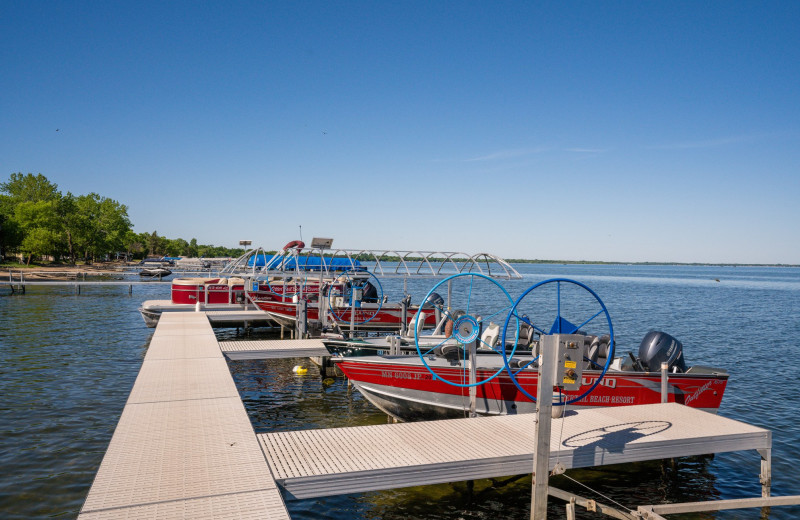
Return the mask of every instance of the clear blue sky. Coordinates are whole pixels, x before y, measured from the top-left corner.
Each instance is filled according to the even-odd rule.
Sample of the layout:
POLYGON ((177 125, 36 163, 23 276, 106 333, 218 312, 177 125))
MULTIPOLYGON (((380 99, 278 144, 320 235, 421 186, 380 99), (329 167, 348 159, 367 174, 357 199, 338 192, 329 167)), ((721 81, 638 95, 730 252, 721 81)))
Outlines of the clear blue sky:
POLYGON ((0 1, 0 178, 15 172, 41 173, 74 195, 95 192, 126 204, 135 229, 232 247, 244 238, 273 250, 298 237, 329 236, 338 247, 490 252, 509 258, 685 262, 800 263, 800 2, 375 2, 220 2, 0 1))

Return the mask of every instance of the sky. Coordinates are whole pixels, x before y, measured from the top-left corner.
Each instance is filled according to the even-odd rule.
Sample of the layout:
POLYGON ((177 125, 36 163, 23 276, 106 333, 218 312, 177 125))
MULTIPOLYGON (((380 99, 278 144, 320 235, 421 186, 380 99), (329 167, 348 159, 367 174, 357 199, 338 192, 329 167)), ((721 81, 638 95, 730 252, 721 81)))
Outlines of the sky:
POLYGON ((16 172, 43 174, 66 194, 97 193, 126 205, 135 231, 231 247, 246 239, 267 249, 278 249, 291 240, 330 237, 338 248, 492 253, 507 258, 644 262, 800 264, 800 1, 642 2, 384 1, 202 2, 0 0, 0 183, 16 172))

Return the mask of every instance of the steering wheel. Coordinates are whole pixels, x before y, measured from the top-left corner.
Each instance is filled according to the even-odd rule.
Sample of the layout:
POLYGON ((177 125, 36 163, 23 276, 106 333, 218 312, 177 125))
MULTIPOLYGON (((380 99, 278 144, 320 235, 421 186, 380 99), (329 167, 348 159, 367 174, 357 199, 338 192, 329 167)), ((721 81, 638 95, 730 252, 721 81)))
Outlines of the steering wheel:
POLYGON ((360 317, 363 319, 354 321, 354 325, 362 325, 367 323, 376 317, 382 308, 383 302, 383 289, 381 284, 377 277, 372 273, 367 271, 361 271, 358 273, 365 273, 369 275, 365 277, 358 277, 352 276, 347 272, 342 273, 345 278, 342 284, 344 287, 343 291, 336 289, 336 281, 332 284, 329 290, 328 307, 329 312, 333 314, 337 322, 346 323, 352 322, 345 319, 337 313, 333 304, 333 297, 335 292, 339 291, 344 302, 352 305, 353 291, 362 291, 369 285, 377 290, 377 296, 373 297, 377 300, 378 306, 370 315, 370 311, 360 311, 361 307, 350 307, 348 311, 356 313, 356 318, 360 317), (377 286, 370 283, 373 278, 377 286))
MULTIPOLYGON (((442 280, 429 291, 416 313, 412 323, 418 324, 427 318, 426 311, 437 311, 441 318, 436 330, 445 330, 445 334, 433 336, 422 334, 422 326, 414 326, 414 340, 417 352, 423 364, 435 379, 456 387, 468 387, 481 385, 497 377, 504 369, 503 356, 507 347, 504 341, 499 342, 499 326, 490 321, 494 318, 505 315, 514 303, 508 292, 497 282, 485 275, 477 273, 458 273, 442 280), (479 356, 488 368, 477 368, 475 382, 469 383, 469 345, 476 343, 476 351, 481 353, 472 361, 477 363, 479 356), (444 285, 441 293, 448 294, 447 300, 431 296, 444 285)), ((516 340, 510 348, 510 356, 514 353, 516 346, 516 340)))
MULTIPOLYGON (((587 286, 579 282, 564 278, 554 278, 537 283, 526 290, 516 301, 507 316, 502 334, 502 341, 505 342, 509 324, 513 318, 531 327, 540 334, 569 334, 578 333, 596 318, 600 318, 599 326, 603 326, 602 320, 607 324, 607 333, 609 337, 609 350, 606 362, 599 376, 588 389, 577 397, 553 404, 555 406, 574 403, 581 400, 592 392, 604 377, 614 357, 614 338, 613 327, 610 316, 604 304, 597 294, 587 286), (562 290, 568 290, 582 298, 571 312, 588 317, 577 325, 564 317, 565 310, 562 299, 562 290), (539 326, 549 323, 555 313, 550 329, 546 331, 539 326), (537 320, 544 316, 542 320, 537 320)), ((526 396, 535 402, 536 398, 527 391, 517 380, 517 375, 535 362, 539 356, 520 367, 512 369, 509 363, 510 357, 503 352, 506 369, 516 387, 526 396)))

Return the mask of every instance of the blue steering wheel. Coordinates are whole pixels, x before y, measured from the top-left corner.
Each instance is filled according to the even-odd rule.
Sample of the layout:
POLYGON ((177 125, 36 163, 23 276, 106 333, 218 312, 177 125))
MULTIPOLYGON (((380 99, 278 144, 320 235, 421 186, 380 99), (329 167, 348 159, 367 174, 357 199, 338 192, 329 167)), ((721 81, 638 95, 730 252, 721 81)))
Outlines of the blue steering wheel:
MULTIPOLYGON (((429 291, 415 315, 414 324, 421 320, 426 310, 435 310, 443 317, 438 327, 448 331, 443 335, 429 336, 421 334, 422 327, 414 326, 414 339, 417 352, 423 364, 435 379, 456 387, 469 387, 481 385, 493 379, 503 372, 505 364, 499 362, 501 353, 505 357, 506 347, 505 339, 499 342, 499 327, 491 328, 491 318, 505 314, 513 306, 513 300, 509 294, 499 283, 485 275, 477 273, 460 273, 448 277, 438 283, 429 291), (475 382, 469 384, 468 345, 477 341, 477 349, 485 359, 494 354, 499 368, 479 371, 475 382), (432 366, 429 362, 446 355, 443 350, 449 350, 459 358, 456 364, 432 366), (430 297, 444 284, 451 301, 430 297)), ((510 349, 510 356, 514 354, 517 344, 516 339, 510 349)), ((508 328, 509 319, 505 321, 508 328)))
MULTIPOLYGON (((355 321, 354 325, 362 325, 367 323, 376 317, 382 308, 383 302, 383 288, 378 278, 372 273, 368 271, 363 271, 370 276, 359 279, 363 281, 360 285, 357 278, 350 276, 348 272, 342 273, 346 278, 344 283, 345 287, 341 295, 345 303, 351 304, 353 291, 358 290, 363 290, 371 280, 369 279, 374 279, 377 284, 376 288, 378 292, 377 298, 378 306, 367 318, 360 321, 355 321)), ((335 317, 338 322, 349 323, 349 320, 346 320, 337 313, 332 303, 334 298, 328 297, 328 309, 335 317)), ((333 295, 335 281, 329 289, 329 296, 333 295)), ((350 313, 356 312, 361 307, 350 307, 350 313)))
MULTIPOLYGON (((604 377, 613 359, 615 345, 613 328, 610 316, 605 305, 596 293, 587 286, 579 282, 564 278, 555 278, 542 281, 528 288, 514 303, 506 319, 502 335, 502 341, 505 342, 509 324, 512 318, 521 321, 542 335, 547 334, 570 334, 577 333, 596 318, 604 317, 608 327, 609 341, 609 353, 600 375, 587 390, 577 397, 558 403, 553 403, 554 407, 574 403, 581 400, 592 392, 604 377), (527 296, 532 294, 535 289, 550 285, 555 284, 556 293, 555 310, 555 318, 549 330, 545 331, 533 322, 525 315, 520 313, 520 305, 527 296), (599 306, 599 310, 577 325, 573 324, 562 315, 562 284, 573 285, 583 289, 591 295, 599 306)), ((518 381, 516 376, 539 359, 539 355, 522 366, 514 369, 509 365, 509 357, 503 352, 506 369, 516 387, 526 396, 535 402, 537 398, 528 392, 518 381)), ((545 292, 537 291, 537 295, 545 292)))

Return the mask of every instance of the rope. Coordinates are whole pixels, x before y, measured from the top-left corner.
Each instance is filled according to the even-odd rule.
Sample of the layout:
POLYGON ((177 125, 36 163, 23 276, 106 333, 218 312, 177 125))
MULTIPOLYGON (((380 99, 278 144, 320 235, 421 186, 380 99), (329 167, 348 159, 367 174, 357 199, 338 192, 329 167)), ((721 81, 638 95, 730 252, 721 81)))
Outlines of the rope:
POLYGON ((565 473, 562 474, 562 475, 573 482, 596 494, 597 495, 621 508, 626 511, 631 511, 632 509, 628 507, 623 505, 611 498, 576 480, 565 473))

